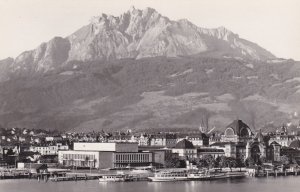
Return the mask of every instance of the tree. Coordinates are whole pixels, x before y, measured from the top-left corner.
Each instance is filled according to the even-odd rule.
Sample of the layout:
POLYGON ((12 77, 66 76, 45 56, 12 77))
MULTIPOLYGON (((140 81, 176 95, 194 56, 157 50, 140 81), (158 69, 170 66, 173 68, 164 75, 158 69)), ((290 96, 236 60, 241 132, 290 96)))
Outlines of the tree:
POLYGON ((259 164, 261 165, 267 162, 267 161, 266 157, 260 157, 259 160, 259 164))
POLYGON ((206 162, 206 164, 209 169, 215 167, 216 161, 212 155, 204 155, 202 158, 202 160, 206 162))
POLYGON ((177 158, 172 157, 174 158, 166 158, 165 165, 167 168, 176 168, 185 167, 185 162, 182 161, 184 160, 180 160, 180 159, 176 157, 177 158))
POLYGON ((196 158, 198 159, 195 159, 191 162, 194 164, 199 168, 207 167, 208 165, 206 161, 201 158, 196 158))
POLYGON ((222 156, 218 158, 217 159, 218 163, 218 167, 223 168, 227 166, 227 157, 226 156, 222 156))
POLYGON ((231 157, 221 156, 223 157, 220 157, 219 163, 219 167, 221 168, 225 167, 229 167, 232 172, 232 167, 236 167, 237 165, 237 160, 235 158, 231 157))
POLYGON ((281 164, 286 165, 288 165, 290 162, 289 157, 285 155, 284 155, 280 157, 280 160, 281 164))
POLYGON ((243 158, 244 160, 244 156, 239 156, 241 157, 236 158, 236 166, 240 168, 240 172, 241 171, 241 167, 244 167, 245 165, 243 158))
POLYGON ((236 159, 232 157, 228 157, 227 160, 228 167, 229 167, 232 172, 232 167, 236 167, 237 163, 236 159))
POLYGON ((245 163, 244 161, 246 167, 250 167, 254 166, 254 161, 252 157, 249 157, 245 159, 245 163))

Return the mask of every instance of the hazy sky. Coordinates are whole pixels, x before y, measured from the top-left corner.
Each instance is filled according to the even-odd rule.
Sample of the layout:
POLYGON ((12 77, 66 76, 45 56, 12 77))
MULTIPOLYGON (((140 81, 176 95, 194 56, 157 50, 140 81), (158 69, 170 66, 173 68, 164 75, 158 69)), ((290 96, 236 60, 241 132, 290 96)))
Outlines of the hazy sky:
POLYGON ((300 61, 300 0, 0 0, 0 60, 10 56, 15 57, 24 51, 36 48, 41 43, 47 41, 56 36, 60 36, 64 37, 72 33, 82 26, 88 24, 91 17, 105 13, 117 16, 129 9, 132 5, 139 9, 143 9, 150 6, 163 15, 168 17, 173 20, 185 18, 198 26, 212 28, 223 26, 238 34, 243 38, 254 42, 270 51, 278 57, 292 58, 300 61))

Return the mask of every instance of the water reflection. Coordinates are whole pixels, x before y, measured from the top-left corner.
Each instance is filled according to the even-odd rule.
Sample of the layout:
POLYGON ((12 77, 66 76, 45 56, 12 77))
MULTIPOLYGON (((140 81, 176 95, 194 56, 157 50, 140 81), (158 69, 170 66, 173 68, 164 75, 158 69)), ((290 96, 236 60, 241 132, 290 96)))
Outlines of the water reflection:
POLYGON ((185 192, 183 191, 192 192, 262 192, 280 192, 284 191, 293 192, 299 192, 298 188, 300 185, 300 176, 292 176, 288 177, 281 177, 275 178, 271 177, 267 178, 248 178, 237 180, 224 180, 210 181, 166 182, 129 182, 109 183, 94 181, 61 182, 39 182, 35 180, 0 180, 0 192, 14 192, 18 191, 23 192, 91 192, 122 192, 161 192, 159 191, 168 192, 185 192))

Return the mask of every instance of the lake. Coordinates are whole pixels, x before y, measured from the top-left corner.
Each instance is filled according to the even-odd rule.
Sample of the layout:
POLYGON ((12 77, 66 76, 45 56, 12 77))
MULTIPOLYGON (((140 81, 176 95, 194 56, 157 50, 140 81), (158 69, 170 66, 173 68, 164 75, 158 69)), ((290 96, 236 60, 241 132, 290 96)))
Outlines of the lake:
POLYGON ((236 180, 201 181, 166 182, 159 183, 157 182, 131 182, 109 183, 99 183, 97 180, 87 181, 54 182, 49 181, 47 182, 27 179, 15 180, 0 180, 0 192, 101 192, 105 191, 110 192, 151 192, 155 191, 160 192, 160 191, 167 192, 201 192, 257 192, 299 192, 300 182, 300 176, 290 176, 286 177, 281 177, 273 178, 275 177, 263 178, 248 178, 236 180))

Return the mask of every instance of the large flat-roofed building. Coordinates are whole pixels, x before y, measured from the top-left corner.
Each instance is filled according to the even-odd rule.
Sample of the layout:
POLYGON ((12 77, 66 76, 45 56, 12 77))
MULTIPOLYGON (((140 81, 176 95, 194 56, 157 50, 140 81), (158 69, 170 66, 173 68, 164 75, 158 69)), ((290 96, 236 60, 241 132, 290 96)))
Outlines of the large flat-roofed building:
POLYGON ((106 151, 123 152, 138 152, 138 143, 127 143, 123 142, 107 143, 90 143, 81 142, 77 143, 74 143, 74 150, 79 151, 77 150, 84 151, 106 151))
POLYGON ((74 143, 74 150, 64 151, 59 151, 59 163, 65 166, 89 167, 94 168, 114 168, 132 166, 132 167, 139 166, 147 166, 153 163, 153 154, 150 152, 138 152, 138 143, 129 143, 121 142, 119 143, 74 143))

